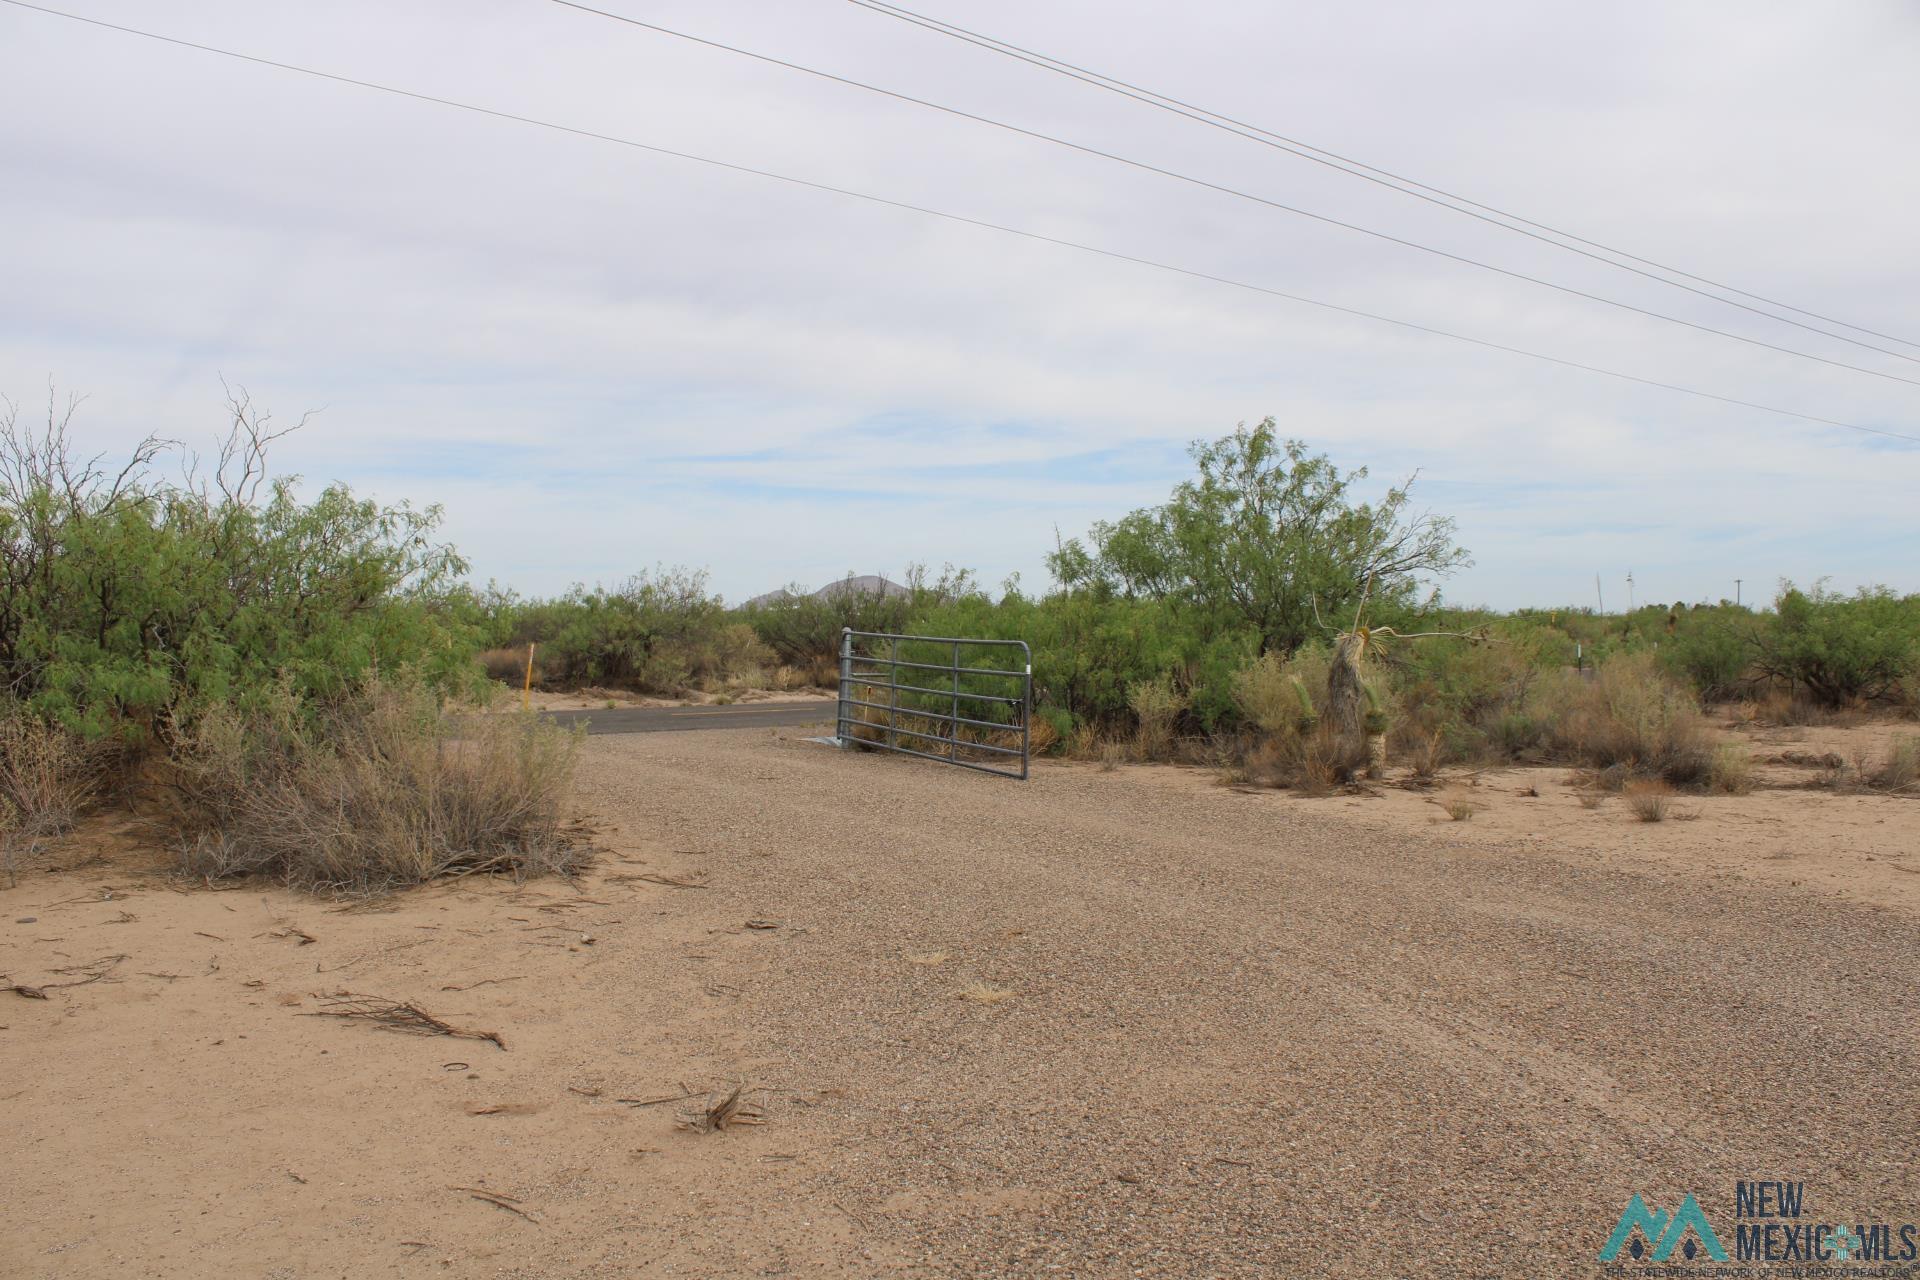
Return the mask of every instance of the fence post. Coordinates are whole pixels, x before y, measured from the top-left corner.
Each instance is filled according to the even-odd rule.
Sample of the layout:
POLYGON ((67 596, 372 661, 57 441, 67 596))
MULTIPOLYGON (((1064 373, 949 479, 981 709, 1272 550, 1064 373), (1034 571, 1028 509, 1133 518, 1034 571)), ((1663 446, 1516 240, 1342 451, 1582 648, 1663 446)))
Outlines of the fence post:
POLYGON ((851 627, 843 627, 840 655, 838 699, 835 736, 842 748, 851 748, 852 742, 848 729, 850 709, 848 703, 851 690, 853 640, 851 627))
POLYGON ((1030 775, 1032 692, 1032 667, 1030 647, 1023 641, 1021 645, 1024 659, 1024 678, 1022 686, 1022 703, 1021 707, 1022 737, 1021 780, 1027 780, 1030 775))
POLYGON ((960 690, 961 644, 956 640, 952 647, 953 674, 952 687, 953 692, 951 708, 952 719, 949 723, 950 735, 950 746, 949 757, 950 761, 957 761, 958 736, 960 731, 959 712, 960 690))
POLYGON ((890 640, 889 719, 887 731, 887 744, 890 749, 898 749, 897 723, 898 717, 898 703, 899 637, 895 636, 890 640))

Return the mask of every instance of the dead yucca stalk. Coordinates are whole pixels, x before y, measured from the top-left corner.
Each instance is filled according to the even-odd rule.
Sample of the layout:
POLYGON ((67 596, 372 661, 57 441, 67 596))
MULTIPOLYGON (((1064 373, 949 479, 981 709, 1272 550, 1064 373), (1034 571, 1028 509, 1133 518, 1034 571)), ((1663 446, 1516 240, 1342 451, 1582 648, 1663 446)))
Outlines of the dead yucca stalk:
POLYGON ((747 1091, 745 1085, 736 1085, 725 1095, 711 1095, 706 1105, 697 1111, 680 1117, 677 1124, 681 1128, 703 1133, 723 1131, 735 1125, 755 1125, 764 1123, 764 1109, 744 1098, 747 1091))
POLYGON ((414 1004, 347 992, 320 997, 327 1002, 327 1007, 303 1016, 329 1017, 365 1021, 385 1029, 408 1034, 443 1036, 491 1042, 504 1051, 507 1047, 498 1032, 466 1030, 456 1027, 432 1015, 414 1004))

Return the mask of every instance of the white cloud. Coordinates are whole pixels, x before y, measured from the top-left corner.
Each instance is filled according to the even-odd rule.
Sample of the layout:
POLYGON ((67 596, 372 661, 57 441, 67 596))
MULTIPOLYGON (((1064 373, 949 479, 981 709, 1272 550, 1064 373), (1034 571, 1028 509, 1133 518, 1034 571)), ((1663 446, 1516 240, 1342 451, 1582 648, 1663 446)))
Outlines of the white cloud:
MULTIPOLYGON (((81 426, 107 444, 151 430, 202 438, 215 426, 221 374, 287 415, 329 406, 281 459, 306 475, 447 506, 449 532, 484 576, 540 591, 671 561, 708 565, 729 595, 924 559, 1036 577, 1054 533, 1159 497, 1182 474, 1177 445, 1267 415, 1383 484, 1420 468, 1428 502, 1455 515, 1478 562, 1452 594, 1504 604, 1585 599, 1594 572, 1635 573, 1645 598, 1696 597, 1822 573, 1920 590, 1911 548, 1918 449, 1655 391, 950 223, 6 10, 0 28, 14 70, 0 86, 0 152, 15 180, 0 211, 0 389, 30 399, 48 378, 92 396, 81 426)), ((1641 3, 1573 13, 1514 3, 1468 7, 1024 6, 996 0, 940 13, 1534 217, 1891 333, 1920 337, 1920 260, 1909 231, 1920 171, 1901 162, 1919 105, 1920 20, 1899 4, 1776 11, 1641 3)), ((212 2, 164 9, 125 0, 72 0, 87 15, 936 206, 1725 394, 1920 434, 1920 389, 1801 362, 1611 310, 999 132, 542 4, 212 2)), ((841 4, 748 3, 719 9, 684 1, 622 8, 658 21, 1060 134, 1677 315, 1920 378, 1920 368, 1687 297, 841 4)))

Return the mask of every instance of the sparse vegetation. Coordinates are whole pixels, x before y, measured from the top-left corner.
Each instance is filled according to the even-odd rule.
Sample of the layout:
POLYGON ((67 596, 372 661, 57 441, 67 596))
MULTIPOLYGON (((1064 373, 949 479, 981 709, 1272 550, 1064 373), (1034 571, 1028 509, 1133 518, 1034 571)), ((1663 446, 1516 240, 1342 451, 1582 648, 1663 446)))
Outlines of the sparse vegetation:
POLYGON ((102 751, 75 732, 31 715, 18 706, 0 708, 0 840, 28 842, 67 831, 92 801, 101 781, 102 751))
POLYGON ((284 434, 240 392, 229 400, 229 430, 210 470, 190 456, 178 480, 163 479, 156 463, 175 445, 149 437, 116 466, 75 452, 68 432, 74 406, 51 405, 44 426, 26 427, 10 403, 0 417, 0 671, 10 695, 0 714, 0 807, 15 838, 64 830, 108 782, 165 783, 187 863, 204 875, 269 872, 306 887, 363 891, 451 871, 559 869, 571 855, 556 833, 572 748, 546 732, 504 721, 453 728, 440 717, 442 700, 479 687, 474 655, 486 635, 483 605, 456 582, 466 565, 435 538, 439 512, 362 501, 336 485, 303 502, 291 478, 269 478, 267 449, 284 434))
POLYGON ((1878 767, 1864 774, 1869 785, 1879 790, 1910 795, 1920 794, 1920 736, 1902 735, 1894 739, 1887 757, 1878 767))
POLYGON ((1540 706, 1545 744, 1563 760, 1627 776, 1656 778, 1670 784, 1693 785, 1706 781, 1712 762, 1704 721, 1692 694, 1664 675, 1649 655, 1627 655, 1609 660, 1591 681, 1562 675, 1548 683, 1540 706))
POLYGON ((517 876, 571 872, 585 855, 563 827, 577 738, 532 716, 473 716, 456 725, 442 716, 433 697, 417 686, 392 687, 375 683, 310 715, 289 699, 249 712, 221 708, 202 715, 186 737, 176 763, 180 789, 191 800, 179 853, 183 869, 197 876, 269 875, 300 888, 335 893, 365 893, 415 884, 446 875, 497 872, 517 876))
POLYGON ((1624 797, 1633 816, 1641 822, 1652 823, 1663 821, 1670 815, 1673 789, 1668 783, 1656 778, 1640 778, 1628 783, 1624 789, 1624 797))
POLYGON ((1716 748, 1711 762, 1708 782, 1711 790, 1724 795, 1746 795, 1753 789, 1751 750, 1743 743, 1727 743, 1716 748))

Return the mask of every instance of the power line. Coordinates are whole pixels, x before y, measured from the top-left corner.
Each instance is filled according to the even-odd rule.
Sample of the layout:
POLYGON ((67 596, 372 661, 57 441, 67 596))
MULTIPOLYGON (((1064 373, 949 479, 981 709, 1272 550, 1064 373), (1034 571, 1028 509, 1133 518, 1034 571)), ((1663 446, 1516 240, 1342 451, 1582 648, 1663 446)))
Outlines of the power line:
POLYGON ((1920 380, 1853 364, 1689 320, 1555 282, 1357 224, 1108 151, 772 56, 569 0, 549 0, 559 6, 614 21, 972 121, 1251 202, 1553 290, 1701 332, 1850 371, 1920 387, 1920 380))
POLYGON ((1152 259, 852 189, 563 124, 235 51, 17 0, 0 0, 14 7, 232 59, 574 136, 875 204, 1290 301, 1341 314, 1689 396, 1822 425, 1920 444, 1920 436, 1823 417, 1566 359, 1152 259))
POLYGON ((858 6, 1012 58, 1356 177, 1633 274, 1783 323, 1897 358, 1920 361, 1920 357, 1890 350, 1759 308, 1656 274, 1660 272, 1919 350, 1920 343, 1832 317, 1703 277, 1474 200, 1267 129, 1102 73, 880 0, 848 0, 858 6))

